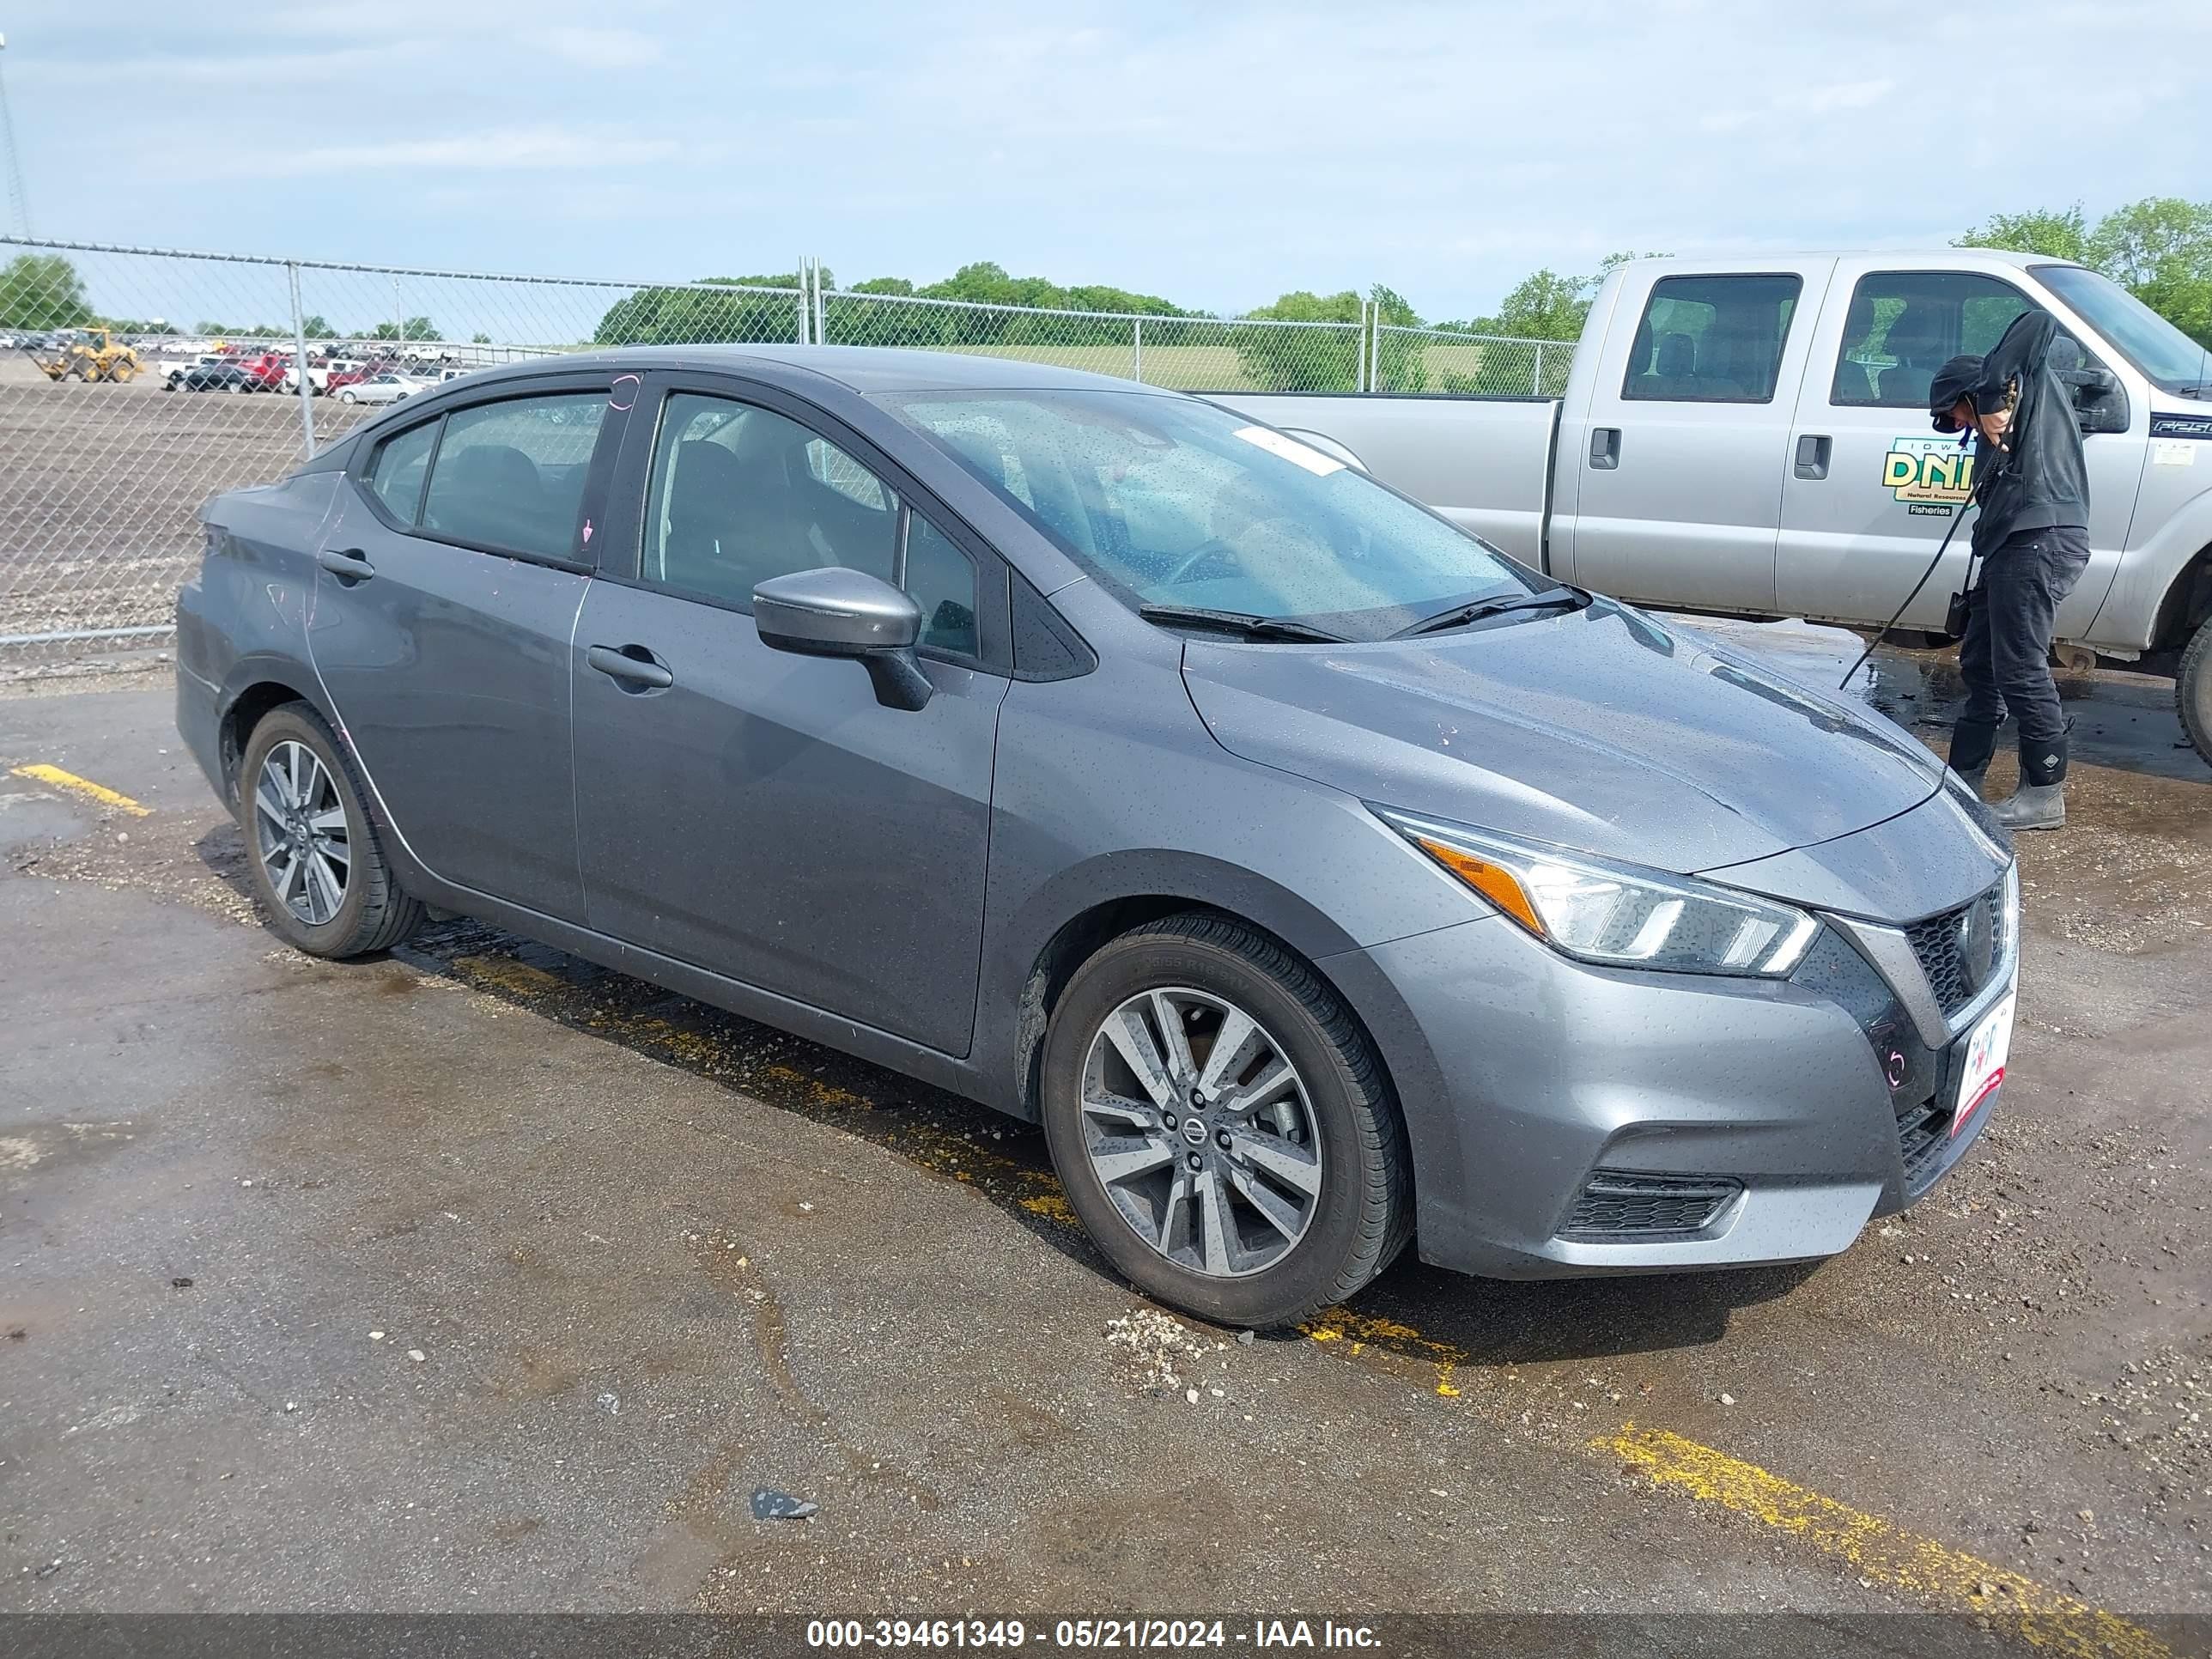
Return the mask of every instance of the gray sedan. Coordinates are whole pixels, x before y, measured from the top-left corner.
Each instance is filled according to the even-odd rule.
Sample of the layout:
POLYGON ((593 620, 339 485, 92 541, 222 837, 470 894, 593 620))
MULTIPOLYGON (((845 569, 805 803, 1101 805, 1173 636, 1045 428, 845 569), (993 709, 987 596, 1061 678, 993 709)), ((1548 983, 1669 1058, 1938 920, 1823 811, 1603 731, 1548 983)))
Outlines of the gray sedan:
POLYGON ((1873 713, 1786 682, 1729 651, 1517 564, 1318 447, 1199 399, 1069 372, 941 353, 737 347, 623 350, 483 372, 389 410, 278 483, 212 501, 204 563, 179 599, 179 726, 214 787, 238 811, 269 925, 302 951, 339 958, 395 946, 434 908, 473 915, 1042 1123, 1072 1205, 1107 1258, 1150 1294, 1225 1323, 1276 1325, 1358 1291, 1409 1243, 1441 1266, 1504 1277, 1684 1268, 1820 1257, 1925 1192, 1989 1121, 2011 1029, 2019 906, 2009 848, 1927 750, 1873 713))

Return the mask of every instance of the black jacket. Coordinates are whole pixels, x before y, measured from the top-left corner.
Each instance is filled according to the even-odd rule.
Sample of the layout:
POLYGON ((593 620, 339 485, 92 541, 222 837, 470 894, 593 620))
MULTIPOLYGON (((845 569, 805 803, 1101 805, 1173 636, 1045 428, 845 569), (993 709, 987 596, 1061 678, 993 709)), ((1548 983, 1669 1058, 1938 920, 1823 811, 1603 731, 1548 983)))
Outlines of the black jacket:
POLYGON ((2057 526, 2087 528, 2089 501, 2083 445, 2071 392, 2051 367, 2049 356, 2058 326, 2051 313, 2039 309, 2021 313, 1984 362, 1979 380, 1968 392, 1979 413, 2002 410, 2016 387, 2016 398, 2003 449, 1977 438, 1974 495, 1981 507, 1972 536, 1973 550, 1986 557, 2015 533, 2057 526))

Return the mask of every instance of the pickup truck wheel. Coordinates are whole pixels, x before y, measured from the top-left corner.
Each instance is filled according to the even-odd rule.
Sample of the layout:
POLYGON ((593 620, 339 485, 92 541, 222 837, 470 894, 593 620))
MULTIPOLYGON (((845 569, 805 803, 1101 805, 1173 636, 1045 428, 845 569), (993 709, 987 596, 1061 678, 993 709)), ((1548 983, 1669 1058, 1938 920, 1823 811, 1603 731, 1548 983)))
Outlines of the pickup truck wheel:
POLYGON ((2181 658, 2176 680, 2176 701, 2179 715, 2191 742, 2201 757, 2212 763, 2212 619, 2208 619, 2199 629, 2181 658))
POLYGON ((253 729, 238 772, 239 818, 247 842, 252 884, 265 921, 284 940, 310 955, 338 959, 388 950, 416 931, 425 917, 422 905, 400 890, 386 858, 349 756, 311 706, 295 702, 270 711, 253 729))
POLYGON ((1410 1235, 1411 1164, 1395 1097, 1371 1046, 1334 990, 1283 945, 1228 918, 1194 912, 1152 922, 1109 942, 1079 969, 1055 1008, 1046 1037, 1042 1074, 1043 1122, 1053 1158, 1073 1207, 1104 1255, 1145 1293, 1216 1322, 1255 1328, 1283 1326, 1355 1293, 1390 1262, 1410 1235))

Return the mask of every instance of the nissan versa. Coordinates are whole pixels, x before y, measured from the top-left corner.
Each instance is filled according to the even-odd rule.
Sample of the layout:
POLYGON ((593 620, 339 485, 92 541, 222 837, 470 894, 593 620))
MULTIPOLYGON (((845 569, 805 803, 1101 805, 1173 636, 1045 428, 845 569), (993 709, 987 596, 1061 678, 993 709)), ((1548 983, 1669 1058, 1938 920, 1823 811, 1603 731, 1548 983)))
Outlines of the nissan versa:
POLYGON ((477 917, 1041 1122, 1073 1209, 1113 1265, 1159 1299, 1231 1324, 1278 1324, 1359 1289, 1406 1245, 1452 1269, 1512 1277, 1732 1266, 1827 1255, 1929 1188, 1989 1119, 2011 1033, 2018 884, 2008 845, 1928 750, 1869 710, 1790 684, 1726 649, 1523 568, 1319 447, 1201 400, 1077 373, 940 353, 729 347, 617 350, 483 372, 386 411, 279 483, 212 501, 203 568, 179 595, 179 727, 249 839, 252 878, 273 928, 301 950, 337 958, 395 946, 433 909, 477 917))

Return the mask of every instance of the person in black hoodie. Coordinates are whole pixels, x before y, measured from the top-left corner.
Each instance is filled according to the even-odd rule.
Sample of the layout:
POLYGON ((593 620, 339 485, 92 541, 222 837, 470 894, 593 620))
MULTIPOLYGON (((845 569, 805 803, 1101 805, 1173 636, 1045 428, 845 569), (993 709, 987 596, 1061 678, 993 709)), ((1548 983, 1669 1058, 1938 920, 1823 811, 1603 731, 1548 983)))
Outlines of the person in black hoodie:
POLYGON ((1982 580, 1972 588, 1960 667, 1968 692, 1965 711, 1954 727, 1949 762, 1978 791, 2008 712, 2018 726, 2021 775, 2015 793, 1994 807, 1998 818, 2014 830, 2057 829, 2064 823, 2067 730, 2049 663, 2057 608, 2079 581, 2088 561, 2088 492, 2082 441, 2069 389, 2050 365, 2057 323, 2046 311, 2029 310, 2018 317, 1988 356, 1955 356, 1939 368, 1930 385, 1929 410, 1937 430, 1977 434, 1973 494, 1981 511, 1972 532, 1972 550, 1983 562, 1982 580))

